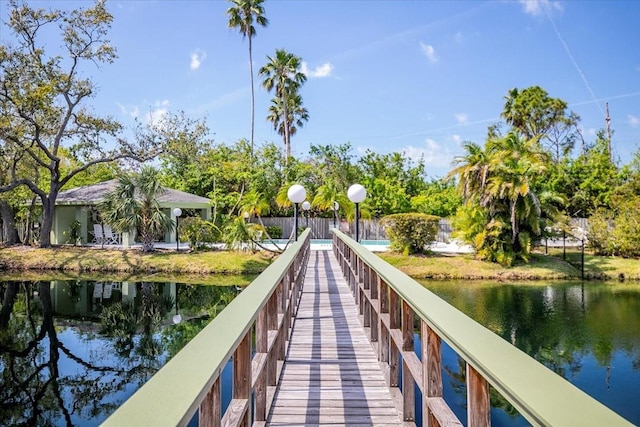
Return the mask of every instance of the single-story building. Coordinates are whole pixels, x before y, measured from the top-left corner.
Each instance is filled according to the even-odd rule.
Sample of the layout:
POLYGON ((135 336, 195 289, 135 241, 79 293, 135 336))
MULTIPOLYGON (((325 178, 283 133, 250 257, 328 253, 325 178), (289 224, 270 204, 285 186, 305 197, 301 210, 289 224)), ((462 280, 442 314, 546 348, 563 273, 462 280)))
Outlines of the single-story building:
MULTIPOLYGON (((119 181, 115 179, 91 185, 67 190, 60 192, 56 201, 51 236, 51 244, 62 244, 68 242, 68 234, 74 221, 78 220, 81 226, 80 231, 80 237, 82 244, 89 244, 96 241, 94 234, 94 224, 100 224, 99 214, 97 208, 98 203, 105 199, 106 195, 115 189, 119 181)), ((164 188, 164 192, 158 197, 158 201, 165 214, 175 221, 174 208, 194 210, 199 210, 201 218, 211 220, 211 206, 210 199, 170 188, 164 188)), ((122 233, 120 242, 124 248, 129 247, 134 243, 134 232, 122 233)), ((164 243, 176 243, 176 234, 174 230, 165 234, 164 243)))

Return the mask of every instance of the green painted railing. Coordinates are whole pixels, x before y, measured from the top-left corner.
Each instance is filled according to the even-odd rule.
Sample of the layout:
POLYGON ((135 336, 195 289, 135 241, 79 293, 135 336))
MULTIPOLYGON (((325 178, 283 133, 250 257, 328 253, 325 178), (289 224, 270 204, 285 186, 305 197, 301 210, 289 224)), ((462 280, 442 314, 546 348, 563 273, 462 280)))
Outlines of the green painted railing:
POLYGON ((268 405, 267 387, 276 385, 290 334, 291 320, 297 306, 310 249, 309 242, 310 231, 308 230, 231 302, 223 311, 115 412, 105 421, 104 426, 182 426, 187 424, 198 410, 200 426, 219 426, 250 425, 254 422, 265 422, 268 405), (221 412, 221 372, 229 360, 233 361, 233 380, 232 400, 225 412, 221 412))
POLYGON ((382 260, 341 232, 334 230, 334 250, 359 307, 363 323, 372 343, 377 349, 379 360, 387 364, 389 375, 388 381, 394 395, 401 395, 404 421, 413 421, 415 416, 414 383, 422 392, 423 426, 462 425, 442 397, 442 375, 441 342, 446 342, 466 363, 467 419, 469 426, 490 426, 489 386, 493 387, 517 409, 533 426, 630 426, 629 422, 520 350, 456 309, 411 278, 382 260), (420 322, 422 355, 420 360, 414 350, 414 321, 417 316, 420 322), (398 388, 400 374, 403 387, 398 388), (401 355, 402 369, 397 365, 401 355))

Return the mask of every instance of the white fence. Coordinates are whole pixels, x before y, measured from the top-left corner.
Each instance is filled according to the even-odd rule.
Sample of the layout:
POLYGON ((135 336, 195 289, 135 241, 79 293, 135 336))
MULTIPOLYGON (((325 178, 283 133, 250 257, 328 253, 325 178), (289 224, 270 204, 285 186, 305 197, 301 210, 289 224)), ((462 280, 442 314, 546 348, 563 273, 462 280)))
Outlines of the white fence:
MULTIPOLYGON (((342 220, 334 224, 334 220, 330 218, 307 218, 302 216, 298 218, 298 226, 302 228, 311 228, 311 239, 331 239, 332 236, 330 232, 331 228, 337 227, 343 232, 350 235, 354 235, 355 223, 342 220)), ((360 220, 359 227, 359 238, 362 240, 386 240, 387 236, 378 219, 360 220)), ((294 227, 294 221, 293 217, 271 217, 262 219, 264 226, 279 226, 282 230, 282 238, 288 238, 291 234, 294 227)), ((449 220, 441 219, 439 225, 439 230, 435 241, 448 242, 451 236, 452 227, 449 220)), ((254 218, 253 222, 258 222, 254 218)))

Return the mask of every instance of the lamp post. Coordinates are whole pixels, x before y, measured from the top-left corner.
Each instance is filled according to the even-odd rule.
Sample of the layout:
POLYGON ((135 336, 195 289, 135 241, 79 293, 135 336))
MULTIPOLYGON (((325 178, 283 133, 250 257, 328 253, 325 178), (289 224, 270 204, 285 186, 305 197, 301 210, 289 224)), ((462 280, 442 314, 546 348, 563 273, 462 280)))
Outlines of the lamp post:
POLYGON ((294 205, 294 241, 297 241, 298 219, 298 204, 303 202, 306 198, 306 191, 303 186, 298 184, 294 184, 288 189, 287 194, 288 198, 294 205))
POLYGON ((304 210, 306 219, 305 226, 305 228, 308 228, 308 222, 309 212, 308 212, 311 206, 310 202, 306 200, 302 203, 302 209, 304 210))
POLYGON ((355 204, 355 238, 356 242, 359 242, 359 205, 366 197, 366 189, 360 184, 353 184, 348 188, 347 195, 349 200, 355 204))
POLYGON ((176 249, 178 252, 179 248, 179 233, 178 228, 179 222, 179 218, 182 214, 182 210, 177 207, 173 209, 173 213, 176 218, 176 249))
POLYGON ((336 201, 333 202, 334 220, 334 228, 337 228, 337 220, 339 207, 339 203, 336 201))

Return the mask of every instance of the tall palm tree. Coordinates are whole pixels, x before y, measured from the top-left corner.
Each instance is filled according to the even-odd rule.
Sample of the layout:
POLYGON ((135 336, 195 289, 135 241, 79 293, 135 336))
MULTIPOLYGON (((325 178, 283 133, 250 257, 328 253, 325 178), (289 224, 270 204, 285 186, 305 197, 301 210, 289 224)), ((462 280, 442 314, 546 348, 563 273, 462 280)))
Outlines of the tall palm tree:
POLYGON ((251 157, 253 157, 254 143, 254 119, 255 113, 254 82, 252 52, 252 39, 256 32, 253 22, 263 27, 268 26, 268 20, 264 15, 265 12, 262 4, 264 0, 229 0, 234 6, 230 7, 227 11, 229 18, 228 24, 229 28, 237 28, 244 38, 248 38, 250 76, 251 88, 251 126, 250 137, 251 157))
POLYGON ((174 222, 163 212, 158 202, 158 198, 165 190, 160 184, 158 171, 150 166, 144 166, 139 174, 131 176, 126 175, 119 178, 117 187, 107 195, 105 199, 99 206, 104 222, 111 225, 116 231, 123 232, 138 229, 143 251, 147 252, 154 250, 154 241, 156 236, 172 230, 175 226, 174 222))
POLYGON ((263 78, 262 86, 268 91, 275 90, 275 97, 280 100, 281 112, 279 119, 283 123, 284 139, 286 158, 288 159, 291 153, 290 144, 290 115, 288 109, 290 105, 289 99, 295 97, 298 93, 300 87, 306 80, 306 75, 300 71, 302 63, 301 58, 282 49, 277 49, 275 56, 271 57, 267 55, 268 63, 259 70, 259 73, 263 78))
POLYGON ((288 116, 287 122, 289 127, 289 136, 295 135, 297 131, 297 126, 302 127, 309 118, 308 110, 302 106, 302 98, 299 94, 295 94, 287 99, 287 106, 283 105, 282 99, 278 98, 274 98, 270 107, 267 119, 272 122, 274 126, 274 130, 277 130, 280 135, 284 136, 286 131, 285 126, 285 111, 288 116))

